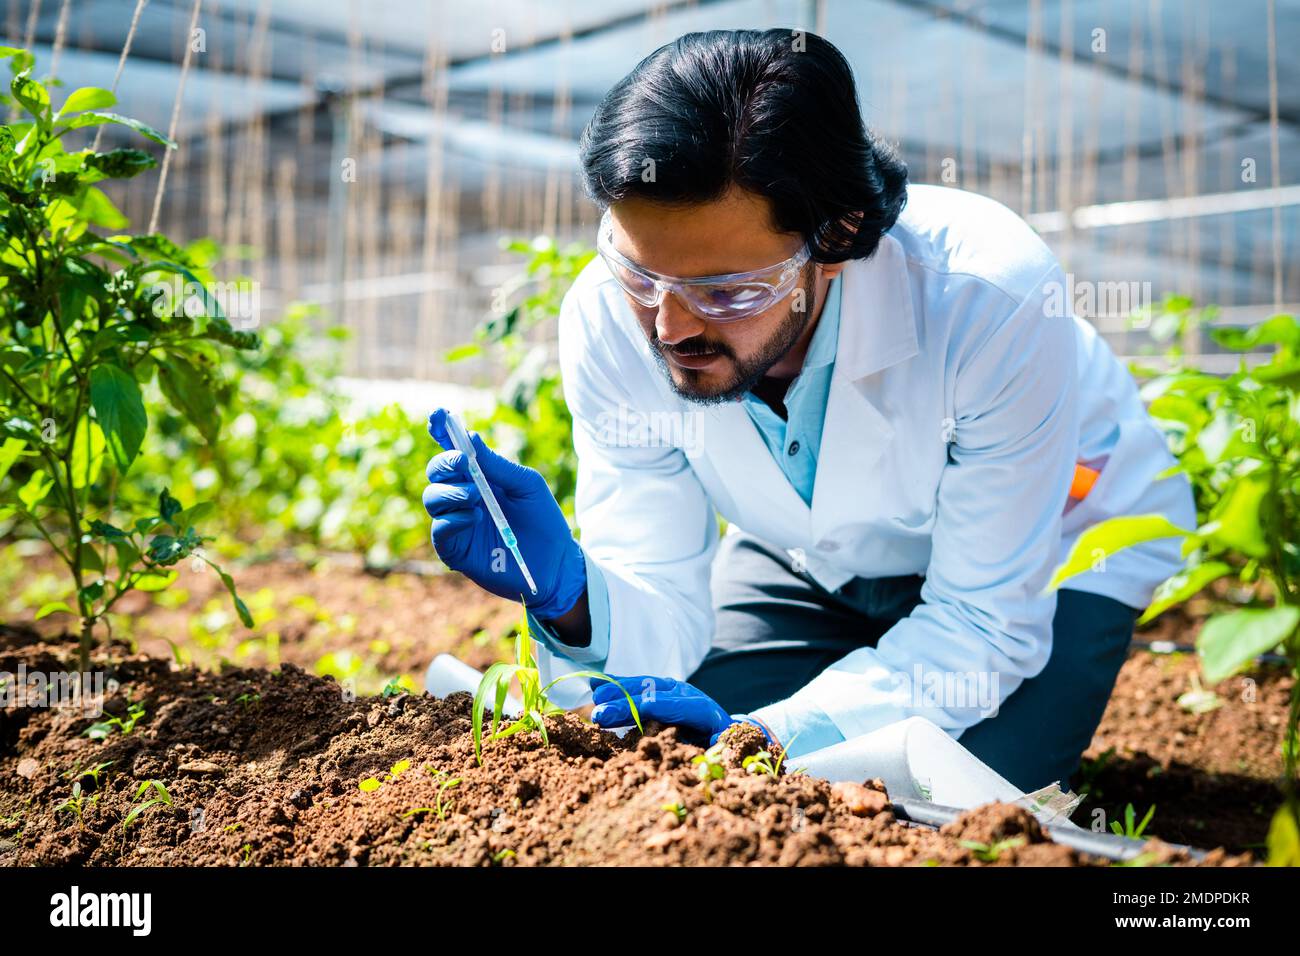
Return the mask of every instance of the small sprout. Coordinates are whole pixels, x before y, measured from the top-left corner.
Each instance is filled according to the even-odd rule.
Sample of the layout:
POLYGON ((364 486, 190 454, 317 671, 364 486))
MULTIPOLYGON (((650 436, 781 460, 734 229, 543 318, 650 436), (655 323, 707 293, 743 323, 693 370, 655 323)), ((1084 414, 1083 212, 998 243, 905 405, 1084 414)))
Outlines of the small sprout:
POLYGON ((98 794, 92 797, 83 793, 82 785, 78 779, 73 785, 71 797, 55 807, 55 813, 70 812, 76 816, 79 828, 84 826, 83 814, 86 807, 93 805, 98 801, 98 794))
POLYGON ((505 849, 500 851, 499 851, 493 855, 493 863, 499 864, 504 860, 508 858, 515 858, 517 855, 515 851, 511 849, 505 849))
POLYGON ((157 780, 146 780, 140 785, 133 799, 134 803, 123 822, 124 831, 143 814, 146 810, 155 805, 162 804, 173 806, 173 800, 163 783, 157 780), (143 802, 139 802, 151 787, 158 795, 143 802))
POLYGON ((674 815, 679 823, 684 822, 688 814, 686 807, 679 801, 678 802, 666 803, 661 806, 663 810, 674 815))
POLYGON ((242 822, 236 822, 238 823, 230 824, 223 828, 223 832, 232 833, 230 832, 235 832, 242 828, 243 826, 242 822))
POLYGON ((370 777, 360 781, 359 786, 362 792, 369 793, 379 789, 384 783, 395 781, 403 773, 410 769, 412 761, 405 759, 395 763, 382 781, 375 777, 370 777))
POLYGON ((1202 687, 1198 673, 1194 672, 1189 676, 1193 688, 1178 697, 1177 702, 1183 709, 1192 714, 1199 715, 1211 712, 1222 706, 1224 702, 1212 689, 1206 689, 1202 687))
POLYGON ((996 862, 1002 853, 1011 848, 1021 846, 1026 843, 1026 836, 1020 835, 992 843, 966 840, 958 841, 961 846, 971 851, 975 858, 983 862, 996 862))
MULTIPOLYGON (((742 766, 749 774, 764 774, 777 779, 781 774, 781 767, 786 755, 786 750, 782 750, 779 757, 773 760, 772 754, 765 748, 741 760, 742 766)), ((790 741, 791 745, 798 735, 790 741)))
POLYGON ((136 725, 145 715, 145 708, 142 702, 129 702, 127 718, 112 717, 107 720, 95 723, 82 734, 94 740, 104 740, 111 734, 114 728, 119 729, 123 735, 128 735, 133 732, 136 725))
POLYGON ((1141 839, 1154 814, 1156 807, 1153 803, 1139 823, 1136 822, 1136 811, 1131 803, 1126 805, 1124 813, 1124 823, 1121 827, 1120 821, 1112 821, 1110 825, 1112 833, 1132 839, 1141 839))
POLYGON ((724 778, 725 773, 725 766, 722 758, 727 746, 723 743, 719 742, 691 760, 697 767, 697 773, 703 785, 706 801, 712 802, 711 781, 724 778))
POLYGON ((104 761, 82 770, 79 763, 71 770, 64 773, 62 778, 78 781, 88 777, 93 780, 96 790, 100 789, 101 781, 101 776, 107 768, 112 765, 115 761, 104 761))
POLYGON ((255 705, 260 703, 262 699, 260 693, 247 692, 235 698, 234 702, 241 705, 244 710, 248 710, 255 705))
POLYGON ((246 867, 252 864, 252 851, 251 844, 246 843, 241 848, 242 859, 240 863, 240 867, 246 867))
POLYGON ((389 680, 383 688, 381 694, 384 699, 403 694, 407 692, 402 682, 402 677, 396 677, 389 680))
MULTIPOLYGON (((472 711, 472 726, 476 758, 481 766, 484 715, 491 695, 494 701, 492 720, 488 740, 495 740, 530 731, 538 732, 544 746, 549 746, 546 717, 565 712, 563 708, 551 702, 548 696, 550 689, 562 681, 574 678, 594 679, 616 683, 606 675, 592 671, 575 671, 563 674, 543 686, 533 646, 526 614, 516 639, 514 663, 498 662, 490 666, 484 675, 475 694, 472 711), (499 730, 503 710, 512 681, 517 681, 521 690, 523 709, 521 716, 499 730)), ((639 730, 643 730, 635 702, 629 693, 624 690, 633 719, 639 730)))

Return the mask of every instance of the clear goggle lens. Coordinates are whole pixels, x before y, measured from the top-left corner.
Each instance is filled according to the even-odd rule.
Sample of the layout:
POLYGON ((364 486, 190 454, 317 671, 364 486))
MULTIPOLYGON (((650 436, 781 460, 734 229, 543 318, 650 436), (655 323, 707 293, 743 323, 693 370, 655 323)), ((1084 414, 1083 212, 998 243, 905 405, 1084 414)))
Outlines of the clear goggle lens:
POLYGON ((694 279, 679 279, 653 274, 636 266, 613 248, 608 220, 604 217, 597 247, 615 279, 633 300, 647 308, 657 308, 666 292, 673 292, 688 310, 700 317, 717 322, 734 321, 754 316, 770 308, 793 290, 803 266, 809 258, 806 248, 784 262, 753 272, 694 279))

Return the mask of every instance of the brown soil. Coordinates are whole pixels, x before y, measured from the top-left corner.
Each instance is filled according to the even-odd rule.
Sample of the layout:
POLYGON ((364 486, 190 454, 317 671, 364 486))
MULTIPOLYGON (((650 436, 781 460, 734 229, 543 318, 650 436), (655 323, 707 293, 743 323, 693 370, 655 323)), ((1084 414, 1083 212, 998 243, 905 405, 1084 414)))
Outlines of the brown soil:
MULTIPOLYGON (((100 743, 81 735, 91 721, 78 711, 37 709, 0 710, 0 865, 189 865, 594 864, 1105 865, 1047 841, 1031 817, 1016 808, 994 806, 972 811, 939 833, 897 821, 878 782, 834 785, 799 775, 778 778, 747 773, 734 766, 753 745, 740 734, 731 742, 724 776, 705 787, 692 761, 702 750, 679 741, 671 729, 624 742, 568 714, 550 721, 550 748, 530 733, 487 744, 481 766, 474 760, 468 695, 439 700, 424 695, 353 699, 335 683, 286 664, 279 672, 233 668, 221 674, 184 669, 157 658, 136 654, 99 664, 121 683, 106 709, 123 715, 129 700, 144 702, 147 714, 129 736, 116 731, 100 743), (54 809, 73 792, 68 772, 112 760, 98 788, 86 777, 87 804, 81 816, 54 809), (122 826, 142 782, 163 782, 173 805, 156 804, 122 826), (982 846, 1012 838, 993 855, 982 846), (361 782, 373 778, 378 788, 363 793, 361 782)), ((0 639, 0 670, 63 669, 72 649, 11 630, 0 639)), ((1210 863, 1242 863, 1216 851, 1210 863)))
POLYGON ((1281 751, 1288 702, 1294 680, 1281 666, 1263 666, 1213 687, 1222 704, 1210 712, 1196 714, 1179 705, 1178 698, 1194 687, 1193 678, 1199 671, 1197 660, 1188 654, 1158 655, 1136 650, 1126 663, 1074 786, 1090 796, 1075 814, 1075 822, 1088 826, 1099 808, 1107 821, 1121 819, 1125 806, 1131 802, 1140 818, 1153 803, 1157 807, 1148 831, 1172 842, 1260 852, 1280 798, 1277 783, 1282 765, 1281 751))

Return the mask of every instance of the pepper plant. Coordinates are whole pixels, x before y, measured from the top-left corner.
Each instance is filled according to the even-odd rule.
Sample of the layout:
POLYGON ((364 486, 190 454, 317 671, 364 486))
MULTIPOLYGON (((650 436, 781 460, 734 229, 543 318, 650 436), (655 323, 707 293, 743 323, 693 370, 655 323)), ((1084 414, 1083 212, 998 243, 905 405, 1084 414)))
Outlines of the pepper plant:
POLYGON ((32 77, 33 57, 26 51, 2 47, 14 73, 7 102, 26 116, 0 129, 0 521, 39 533, 70 571, 76 607, 57 601, 39 610, 38 617, 61 611, 78 617, 81 667, 87 668, 96 625, 128 590, 161 591, 177 576, 171 568, 186 557, 205 562, 218 571, 246 625, 252 622, 228 575, 205 558, 196 524, 212 509, 203 503, 186 509, 164 489, 147 511, 117 501, 121 480, 134 463, 149 425, 144 388, 155 381, 163 397, 209 442, 218 434, 224 387, 216 371, 222 348, 255 349, 258 337, 232 327, 209 288, 210 277, 195 271, 184 250, 162 235, 99 234, 124 229, 128 224, 97 184, 107 179, 132 177, 157 165, 151 153, 133 148, 69 150, 77 131, 106 124, 121 125, 170 150, 175 144, 145 124, 106 110, 116 102, 112 92, 95 88, 75 89, 56 110, 46 86, 32 77))
MULTIPOLYGON (((1159 515, 1128 516, 1105 521, 1084 532, 1050 584, 1056 588, 1077 573, 1104 568, 1105 557, 1147 540, 1182 538, 1186 567, 1160 585, 1140 624, 1197 595, 1214 582, 1229 582, 1236 604, 1223 605, 1204 622, 1197 639, 1197 649, 1206 685, 1217 684, 1252 662, 1259 655, 1279 648, 1293 673, 1300 673, 1300 321, 1289 315, 1276 315, 1251 328, 1212 328, 1210 335, 1225 348, 1243 353, 1271 349, 1269 360, 1250 368, 1245 360, 1232 375, 1215 375, 1177 362, 1169 371, 1147 373, 1143 392, 1153 418, 1165 428, 1178 463, 1168 472, 1188 477, 1197 503, 1198 527, 1181 529, 1159 515)), ((1274 820, 1269 840, 1271 858, 1300 863, 1300 801, 1297 797, 1297 760, 1300 755, 1300 681, 1293 685, 1283 747, 1283 785, 1286 801, 1274 820)), ((1214 312, 1197 312, 1186 299, 1166 303, 1162 317, 1166 326, 1182 328, 1192 323, 1203 324, 1214 312)))

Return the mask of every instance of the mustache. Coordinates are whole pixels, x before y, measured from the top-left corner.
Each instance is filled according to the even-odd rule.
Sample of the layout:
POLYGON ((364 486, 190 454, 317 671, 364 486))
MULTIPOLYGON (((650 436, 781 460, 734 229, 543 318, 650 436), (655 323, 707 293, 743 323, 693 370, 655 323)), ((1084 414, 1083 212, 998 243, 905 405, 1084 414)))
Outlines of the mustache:
POLYGON ((717 354, 730 358, 734 358, 733 352, 725 343, 717 342, 711 342, 701 337, 697 336, 674 345, 666 345, 655 333, 651 340, 654 347, 660 351, 686 357, 717 354))

